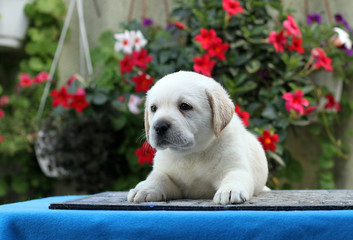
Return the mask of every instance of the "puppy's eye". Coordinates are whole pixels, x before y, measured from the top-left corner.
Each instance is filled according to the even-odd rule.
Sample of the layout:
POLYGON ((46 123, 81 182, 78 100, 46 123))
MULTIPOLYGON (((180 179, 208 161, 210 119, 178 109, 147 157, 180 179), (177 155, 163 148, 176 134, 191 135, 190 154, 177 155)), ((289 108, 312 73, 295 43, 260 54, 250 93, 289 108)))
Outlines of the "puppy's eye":
POLYGON ((192 110, 192 106, 190 106, 190 105, 185 103, 181 103, 179 107, 180 107, 181 110, 185 111, 192 110))
POLYGON ((152 105, 151 108, 151 112, 156 112, 157 111, 157 107, 154 105, 152 105))

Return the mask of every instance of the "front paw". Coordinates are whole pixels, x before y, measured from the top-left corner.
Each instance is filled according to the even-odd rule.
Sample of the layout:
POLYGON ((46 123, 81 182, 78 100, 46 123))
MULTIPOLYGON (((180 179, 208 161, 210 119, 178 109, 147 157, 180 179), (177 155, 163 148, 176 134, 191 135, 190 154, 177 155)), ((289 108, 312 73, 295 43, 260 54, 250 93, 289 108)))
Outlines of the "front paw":
POLYGON ((161 191, 157 189, 149 188, 144 189, 134 188, 136 189, 131 189, 128 194, 127 199, 128 201, 133 202, 139 203, 142 202, 151 202, 166 201, 166 195, 161 191))
POLYGON ((249 194, 246 190, 233 188, 228 187, 224 188, 221 187, 216 193, 213 199, 213 201, 217 204, 223 204, 221 205, 231 204, 242 203, 249 200, 250 198, 249 194))

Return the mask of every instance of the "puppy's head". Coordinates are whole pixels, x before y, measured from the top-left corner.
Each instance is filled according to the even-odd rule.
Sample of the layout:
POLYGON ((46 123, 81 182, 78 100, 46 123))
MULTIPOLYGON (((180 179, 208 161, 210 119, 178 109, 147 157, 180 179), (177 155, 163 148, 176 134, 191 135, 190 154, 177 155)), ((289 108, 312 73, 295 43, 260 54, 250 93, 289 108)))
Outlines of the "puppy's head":
POLYGON ((189 153, 202 151, 216 138, 232 119, 234 112, 234 105, 226 92, 219 83, 208 77, 192 72, 180 72, 170 74, 158 81, 150 90, 147 94, 145 109, 145 122, 146 138, 154 148, 161 150, 169 148, 173 151, 184 153, 189 153))

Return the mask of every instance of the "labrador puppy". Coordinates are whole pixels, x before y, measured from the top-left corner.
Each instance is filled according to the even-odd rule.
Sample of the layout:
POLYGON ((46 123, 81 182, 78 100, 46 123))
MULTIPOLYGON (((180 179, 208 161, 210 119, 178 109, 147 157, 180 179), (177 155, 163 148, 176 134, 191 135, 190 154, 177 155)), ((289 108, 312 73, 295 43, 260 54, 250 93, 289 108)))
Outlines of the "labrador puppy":
POLYGON ((145 129, 147 139, 153 148, 157 149, 154 159, 153 169, 149 176, 128 192, 128 201, 135 202, 151 202, 185 198, 192 199, 212 199, 217 204, 224 204, 243 203, 264 189, 268 173, 267 160, 263 149, 257 138, 247 130, 235 112, 235 107, 229 96, 222 86, 211 78, 193 72, 181 71, 165 76, 160 80, 148 91, 145 106, 145 129))

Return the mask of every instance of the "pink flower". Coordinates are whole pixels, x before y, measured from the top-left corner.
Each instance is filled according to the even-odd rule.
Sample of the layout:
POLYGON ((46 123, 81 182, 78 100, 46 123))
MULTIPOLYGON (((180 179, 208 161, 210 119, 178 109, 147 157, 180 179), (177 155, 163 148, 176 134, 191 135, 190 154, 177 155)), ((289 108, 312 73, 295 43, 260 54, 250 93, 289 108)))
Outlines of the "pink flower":
POLYGON ((283 29, 282 31, 277 34, 276 32, 272 31, 269 36, 268 38, 268 42, 273 45, 277 53, 278 52, 284 52, 284 46, 285 46, 287 42, 287 38, 284 35, 283 29))
POLYGON ((66 86, 71 86, 71 85, 77 78, 76 74, 75 74, 71 76, 68 80, 66 84, 68 85, 66 86))
POLYGON ((0 106, 6 106, 9 102, 10 99, 8 95, 2 95, 4 96, 0 97, 0 106))
POLYGON ((325 97, 327 100, 327 102, 324 107, 326 109, 337 109, 335 110, 339 111, 341 110, 340 103, 335 100, 333 95, 331 94, 326 94, 325 97))
POLYGON ((315 64, 314 65, 316 69, 318 69, 322 67, 327 71, 333 71, 333 69, 331 65, 332 61, 333 60, 328 57, 327 56, 324 50, 320 48, 313 48, 311 54, 311 58, 314 59, 315 64))
POLYGON ((5 116, 5 112, 1 109, 0 110, 0 118, 3 118, 5 116))
POLYGON ((129 104, 128 102, 128 107, 130 112, 136 115, 140 113, 140 111, 138 107, 140 104, 141 106, 142 100, 143 102, 142 98, 141 98, 137 96, 132 94, 131 96, 130 94, 129 104))
POLYGON ((304 98, 303 99, 304 94, 301 90, 297 90, 293 93, 287 93, 283 94, 282 98, 286 100, 285 106, 287 111, 289 112, 293 109, 296 112, 300 114, 304 114, 304 105, 305 107, 309 105, 309 101, 304 98))
POLYGON ((0 143, 6 138, 4 136, 0 136, 0 143))
POLYGON ((32 84, 32 80, 29 75, 30 74, 19 74, 20 83, 18 84, 22 87, 30 87, 32 84))
POLYGON ((41 83, 49 80, 50 77, 48 72, 40 72, 37 76, 33 78, 33 83, 41 83))
POLYGON ((296 23, 294 19, 291 15, 288 15, 287 18, 287 20, 283 21, 283 26, 287 31, 286 33, 289 35, 291 35, 298 38, 301 38, 301 32, 298 25, 296 23))
POLYGON ((239 1, 231 0, 223 0, 223 4, 222 6, 225 11, 226 11, 229 16, 233 15, 237 15, 239 13, 243 13, 244 9, 240 6, 240 2, 239 1))

